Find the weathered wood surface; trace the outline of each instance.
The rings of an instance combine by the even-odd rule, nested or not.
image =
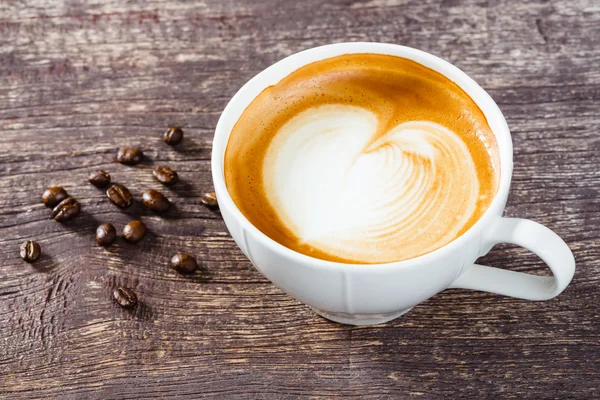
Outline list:
[[[9,0],[0,4],[0,398],[220,398],[388,398],[591,399],[600,385],[600,193],[600,5],[596,0],[578,1],[333,1],[127,1]],[[376,327],[348,327],[326,321],[273,286],[254,270],[231,240],[220,217],[200,205],[200,195],[211,188],[209,165],[212,132],[225,103],[245,81],[273,62],[299,50],[326,43],[362,40],[400,43],[430,51],[458,65],[490,92],[505,114],[512,130],[515,150],[515,173],[506,215],[533,218],[559,233],[571,246],[577,261],[576,278],[564,294],[549,302],[531,302],[471,291],[447,291],[430,299],[399,320]],[[107,202],[103,194],[85,181],[90,169],[104,168],[138,195],[145,188],[161,189],[150,174],[151,165],[163,162],[177,169],[184,181],[167,192],[177,205],[168,218],[159,218],[135,206],[123,213]],[[100,221],[122,225],[140,214],[152,233],[137,246],[120,242],[106,250],[94,245],[93,232]],[[83,216],[66,227],[51,221],[38,196],[48,185],[62,185],[83,204]],[[539,260],[524,250],[502,245],[482,260],[486,263],[522,271],[541,271]],[[199,254],[206,272],[186,279],[168,269],[168,258],[179,249]],[[132,313],[114,306],[109,295],[116,284],[126,284],[137,290],[143,304]],[[127,167],[113,163],[117,147],[140,144],[150,160],[141,166]],[[26,239],[37,239],[43,248],[43,259],[31,267],[19,259],[18,246]],[[184,146],[176,151],[164,145],[159,135],[171,123],[181,123],[187,135]]]

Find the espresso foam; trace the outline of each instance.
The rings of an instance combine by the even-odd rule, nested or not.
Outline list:
[[[255,226],[268,236],[293,250],[322,259],[359,263],[377,263],[404,260],[430,252],[450,242],[469,228],[488,207],[496,191],[498,178],[496,171],[497,158],[495,141],[483,114],[468,95],[442,75],[406,59],[375,54],[353,54],[313,63],[296,71],[277,84],[264,90],[246,109],[232,131],[225,157],[225,175],[227,187],[236,205]]]

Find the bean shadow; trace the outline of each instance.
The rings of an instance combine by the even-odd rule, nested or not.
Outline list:
[[[151,167],[155,164],[154,159],[149,157],[148,154],[145,153],[143,160],[138,164],[136,165],[140,168],[144,168]]]
[[[205,206],[209,211],[217,217],[222,218],[222,215],[218,206],[214,207],[209,207]]]
[[[148,321],[154,318],[154,311],[150,304],[146,302],[144,298],[146,291],[143,285],[140,285],[139,279],[134,277],[124,278],[122,274],[119,276],[113,276],[109,278],[105,286],[108,292],[109,292],[107,297],[112,304],[116,312],[120,312],[123,319],[142,321]],[[113,293],[117,288],[123,286],[129,288],[135,292],[138,300],[137,304],[132,308],[124,308],[118,305],[114,299]]]
[[[146,232],[142,239],[136,243],[127,241],[123,237],[120,232],[115,243],[121,244],[124,249],[129,249],[152,250],[157,244],[157,239],[158,235],[146,224]],[[131,258],[135,257],[136,253],[134,252],[126,251],[125,253],[132,256]]]
[[[49,254],[44,253],[42,248],[42,252],[39,259],[29,265],[38,272],[45,273],[51,272],[57,265],[56,260]]]
[[[175,219],[182,218],[183,211],[178,208],[176,202],[171,202],[171,203],[167,212],[156,212],[149,209],[144,206],[141,201],[135,200],[129,208],[120,210],[123,214],[128,216],[132,218],[132,220],[142,217],[155,216],[164,219]]]
[[[94,232],[97,227],[101,223],[94,215],[86,211],[83,207],[78,217],[71,221],[62,224],[65,228],[72,229],[76,235],[81,236],[89,236],[88,228]]]
[[[183,214],[183,210],[179,208],[176,202],[171,202],[169,209],[165,212],[155,212],[151,210],[145,209],[144,215],[151,216],[155,216],[167,220],[179,219],[184,218]]]
[[[169,146],[175,151],[180,154],[189,153],[197,154],[198,153],[202,153],[206,148],[200,143],[194,139],[184,135],[184,138],[182,142],[177,145],[173,146]]]
[[[187,198],[194,197],[193,192],[194,186],[190,183],[183,179],[180,179],[178,183],[175,185],[167,188],[168,190],[182,198]],[[221,214],[220,210],[218,206],[212,207],[202,204],[202,206],[209,210],[216,215],[220,216]]]
[[[184,179],[180,178],[178,182],[174,185],[170,186],[165,186],[168,191],[173,193],[180,197],[187,198],[192,196],[189,195],[193,192],[194,186],[190,183]]]
[[[194,191],[194,186],[190,183],[184,180],[180,179],[178,184],[165,188],[170,192],[176,195],[181,199],[194,198],[193,189]],[[178,208],[176,203],[172,203],[171,208],[165,216],[167,218],[184,218],[183,212]],[[201,207],[204,207],[217,217],[221,219],[221,214],[220,210],[218,206],[214,207],[209,207],[201,203]]]
[[[138,303],[134,310],[135,312],[135,319],[142,321],[148,321],[152,320],[154,316],[154,312],[150,304],[146,303],[142,297],[141,301],[138,297]]]
[[[180,274],[176,272],[171,268],[170,269],[175,273],[181,276],[185,279],[191,282],[198,283],[207,283],[211,281],[213,277],[212,273],[207,269],[202,266],[197,270],[193,273],[189,274]]]
[[[153,214],[142,204],[140,200],[134,198],[132,205],[128,207],[123,209],[119,209],[122,213],[131,217],[134,219],[139,219],[138,216],[147,216]]]

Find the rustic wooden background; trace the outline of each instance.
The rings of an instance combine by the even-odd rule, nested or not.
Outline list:
[[[355,398],[591,399],[600,385],[600,130],[600,4],[597,0],[503,1],[406,1],[384,0],[361,1],[169,0],[10,0],[0,2],[0,398],[128,399],[165,398]],[[573,249],[578,267],[573,283],[560,297],[548,302],[529,302],[478,292],[453,290],[439,294],[397,321],[374,327],[348,327],[324,320],[265,280],[245,259],[228,234],[219,215],[200,206],[201,193],[211,189],[209,166],[212,133],[222,108],[243,83],[270,64],[299,50],[327,43],[360,40],[398,43],[426,50],[455,63],[488,90],[504,112],[513,133],[515,152],[514,179],[506,215],[533,218],[559,233]],[[146,188],[163,189],[177,205],[167,218],[156,217],[136,205],[123,213],[109,203],[102,192],[85,182],[89,170],[104,168],[138,195]],[[63,226],[51,220],[39,197],[45,187],[60,184],[82,203],[83,214],[76,222]],[[96,246],[92,235],[98,223],[113,222],[118,228],[139,215],[152,231],[138,246],[119,241],[107,250]],[[538,258],[521,249],[501,245],[482,260],[486,263],[522,271],[542,271]],[[178,250],[196,253],[205,271],[188,278],[170,271],[167,260]],[[119,283],[134,287],[143,303],[132,312],[121,309],[111,301],[111,291]],[[119,145],[141,146],[149,158],[143,165],[127,167],[112,162]],[[150,170],[158,162],[178,169],[183,182],[168,191],[153,180]],[[185,144],[177,151],[163,144],[159,135],[173,122],[184,126]],[[32,266],[19,259],[19,245],[28,238],[40,242],[43,258]]]

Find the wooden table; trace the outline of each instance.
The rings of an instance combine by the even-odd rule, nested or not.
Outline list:
[[[12,0],[0,2],[0,359],[0,398],[125,399],[154,398],[353,398],[592,399],[600,386],[600,192],[600,5],[597,0],[577,1],[355,1],[159,1],[88,1]],[[304,48],[340,41],[375,41],[399,43],[432,52],[459,66],[489,91],[505,114],[513,134],[515,169],[506,215],[531,218],[548,226],[566,239],[577,259],[577,271],[571,286],[558,298],[545,302],[531,302],[471,291],[450,290],[433,297],[400,319],[375,327],[346,327],[321,318],[265,280],[238,250],[219,215],[200,205],[201,194],[211,189],[209,158],[214,127],[225,104],[244,82],[272,63]],[[167,164],[178,170],[183,182],[166,192],[177,207],[164,219],[135,206],[122,213],[85,180],[91,170],[104,168],[138,195],[146,188],[164,189],[151,177],[152,165]],[[139,215],[152,232],[138,246],[119,241],[108,250],[95,246],[93,235],[99,222],[113,222],[118,228]],[[61,185],[82,203],[83,213],[73,224],[62,225],[50,220],[39,196],[49,185]],[[501,245],[480,262],[520,271],[545,273],[538,258],[522,249]],[[204,272],[186,278],[169,269],[169,259],[175,251],[193,252],[202,260]],[[110,298],[113,289],[122,283],[137,290],[142,304],[131,312],[117,307]],[[113,162],[118,146],[141,146],[148,157],[144,164],[129,168]],[[161,141],[162,131],[175,122],[183,126],[187,137],[181,149],[171,149]],[[40,242],[43,258],[31,266],[19,259],[19,245],[28,238]]]

